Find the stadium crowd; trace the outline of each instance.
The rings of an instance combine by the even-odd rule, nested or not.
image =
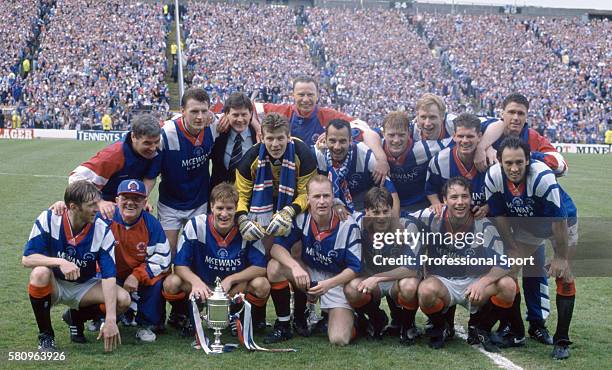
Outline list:
[[[369,9],[363,10],[314,8],[302,10],[268,6],[189,2],[184,18],[185,54],[183,63],[188,86],[202,86],[219,106],[232,92],[242,91],[262,102],[283,103],[289,102],[292,78],[302,72],[321,79],[320,102],[377,126],[388,112],[398,109],[411,112],[418,97],[427,91],[442,96],[453,114],[466,111],[489,116],[497,115],[503,97],[514,91],[529,93],[531,104],[529,124],[554,142],[601,143],[612,114],[610,110],[612,53],[606,46],[612,38],[612,30],[608,21],[591,20],[587,23],[574,19],[530,18],[502,15],[465,15],[421,14],[412,17],[396,10]],[[163,112],[169,111],[169,92],[164,80],[166,70],[165,39],[168,28],[162,12],[162,4],[111,1],[103,2],[64,0],[42,0],[18,5],[6,10],[22,22],[7,22],[0,39],[12,53],[0,64],[0,104],[16,106],[24,127],[85,128],[99,127],[103,116],[111,117],[114,129],[126,129],[131,112],[147,109]],[[31,73],[24,73],[20,61],[29,55]],[[17,24],[31,24],[30,27],[15,28]]]
[[[316,74],[316,67],[309,61],[304,38],[297,32],[295,16],[290,8],[263,7],[255,5],[227,5],[216,3],[192,2],[188,4],[189,14],[185,22],[186,34],[186,74],[191,85],[203,87],[214,98],[218,97],[223,100],[233,92],[243,91],[250,95],[258,89],[258,99],[266,102],[283,103],[288,101],[288,95],[291,90],[291,79],[298,73]]]
[[[5,52],[0,61],[0,105],[13,105],[20,100],[23,86],[23,77],[29,72],[32,67],[33,40],[38,36],[44,23],[43,15],[51,1],[28,0],[16,3],[4,2],[0,3],[0,14],[4,14],[0,22],[0,48]],[[25,65],[21,62],[26,60]]]
[[[37,68],[31,72],[25,81],[23,101],[28,107],[22,112],[24,125],[39,127],[68,128],[90,128],[101,125],[102,117],[106,114],[111,116],[114,129],[126,129],[130,113],[135,110],[148,109],[165,112],[169,110],[167,86],[164,81],[165,65],[165,28],[160,4],[117,1],[98,2],[92,1],[59,0],[52,12],[50,26],[40,34],[41,40],[37,57]]]
[[[612,32],[607,22],[592,21],[587,25],[578,24],[576,19],[559,21],[540,17],[532,20],[496,15],[463,15],[459,16],[426,14],[414,23],[421,28],[432,46],[440,50],[442,61],[450,66],[455,77],[470,81],[472,97],[478,102],[482,114],[493,115],[503,97],[513,91],[529,92],[533,108],[532,126],[548,136],[553,141],[594,143],[602,140],[611,111],[605,109],[612,87],[610,76],[610,51],[605,49],[601,40],[610,39]],[[580,35],[577,39],[572,35]]]
[[[373,9],[362,10],[342,9],[313,8],[308,10],[308,40],[311,45],[321,45],[324,51],[326,76],[330,76],[329,81],[335,106],[353,116],[362,118],[373,125],[379,125],[386,114],[397,109],[406,110],[412,109],[418,97],[426,92],[452,97],[455,102],[464,100],[461,85],[446,72],[427,46],[426,42],[411,29],[403,13],[396,11]]]

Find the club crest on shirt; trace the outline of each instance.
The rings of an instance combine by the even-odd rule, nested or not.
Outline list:
[[[524,198],[514,196],[511,201],[506,203],[506,207],[513,213],[521,217],[534,216],[534,206],[535,204],[533,199],[529,198]]]
[[[217,250],[217,257],[224,259],[228,258],[229,254],[227,250],[225,248],[221,248]]]
[[[89,252],[83,255],[83,260],[88,261],[94,261],[95,259],[95,255],[93,253]]]
[[[203,155],[204,153],[204,149],[200,146],[195,146],[193,150],[193,154],[195,157],[199,157]]]
[[[314,143],[316,143],[320,135],[319,133],[314,133],[311,138],[311,142]]]
[[[362,183],[363,182],[363,178],[362,174],[356,173],[355,173],[351,175],[348,180],[349,186],[351,188],[358,188],[361,182]]]
[[[137,251],[137,255],[138,257],[142,257],[146,256],[146,251],[147,247],[145,243],[143,242],[139,242],[136,246]]]

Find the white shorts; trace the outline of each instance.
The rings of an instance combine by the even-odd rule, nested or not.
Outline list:
[[[158,202],[158,218],[164,230],[179,230],[192,218],[201,214],[206,214],[207,210],[207,203],[205,203],[201,206],[195,209],[187,210],[177,210]]]
[[[459,279],[449,279],[441,276],[435,275],[431,275],[436,278],[445,286],[448,291],[450,296],[450,300],[449,307],[459,304],[466,308],[466,309],[471,308],[471,312],[473,313],[477,311],[477,307],[469,307],[468,301],[465,296],[465,293],[467,289],[471,284],[479,279],[479,277],[470,277]]]
[[[59,279],[54,279],[54,291],[52,297],[52,305],[63,304],[68,306],[74,309],[78,309],[80,302],[86,293],[102,280],[98,278],[94,277],[82,283],[78,283]]]
[[[344,285],[338,285],[331,289],[326,293],[320,297],[320,305],[321,309],[344,308],[351,310],[353,310],[346,299],[343,289]],[[337,275],[333,273],[324,271],[315,270],[306,265],[307,272],[309,273],[311,281],[321,281],[326,280],[333,277]]]
[[[543,243],[546,239],[550,239],[554,249],[556,246],[556,244],[553,237],[541,237],[535,236],[523,228],[518,227],[514,234],[514,239],[518,242],[534,246],[538,246]],[[568,247],[576,247],[578,242],[578,222],[574,223],[574,224],[568,227]]]

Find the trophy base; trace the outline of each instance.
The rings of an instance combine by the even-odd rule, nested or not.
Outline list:
[[[223,350],[224,346],[222,345],[218,345],[215,344],[211,345],[211,352],[214,354],[219,354],[223,353]]]

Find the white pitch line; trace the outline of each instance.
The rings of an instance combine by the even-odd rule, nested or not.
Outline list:
[[[472,345],[472,347],[476,349],[480,352],[486,356],[495,363],[498,367],[509,370],[523,370],[523,368],[515,364],[510,360],[500,354],[488,352],[479,345]],[[462,326],[456,324],[455,329],[456,333],[461,339],[467,340],[467,334]]]
[[[55,175],[34,174],[26,174],[14,173],[0,172],[0,175],[14,176],[31,177],[50,178],[62,178],[66,179],[68,178],[67,176]]]

